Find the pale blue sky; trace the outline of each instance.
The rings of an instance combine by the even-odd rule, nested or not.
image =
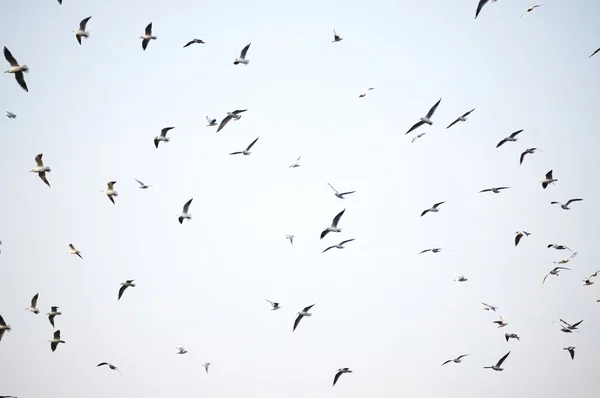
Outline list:
[[[521,397],[596,396],[593,379],[599,366],[600,286],[581,287],[582,279],[600,268],[595,248],[600,220],[593,207],[599,193],[591,177],[600,165],[596,154],[600,58],[587,58],[600,45],[599,4],[589,1],[545,0],[540,8],[520,18],[530,1],[500,1],[487,5],[475,21],[476,0],[247,2],[141,1],[7,1],[0,15],[0,45],[8,47],[20,63],[29,65],[27,94],[8,73],[0,78],[0,111],[17,113],[17,120],[1,118],[0,179],[4,187],[0,218],[0,314],[14,328],[0,341],[0,395],[53,398],[146,397],[345,397]],[[413,144],[405,132],[441,97],[441,103],[425,135]],[[545,274],[569,254],[545,248],[548,243],[565,244],[579,253],[564,272],[540,285]],[[220,120],[233,109],[249,110],[217,134],[205,125],[207,115]],[[55,304],[64,313],[54,320],[66,343],[50,352],[53,329],[44,315]],[[51,170],[49,189],[31,170],[40,151]],[[584,319],[579,334],[564,335],[553,322],[561,318],[573,322]],[[340,233],[319,240],[320,233],[344,207]],[[89,15],[90,38],[79,46],[72,32]],[[313,315],[291,332],[296,312],[314,302]],[[140,36],[150,21],[158,38],[142,52]],[[190,197],[193,220],[178,224],[176,216]],[[549,204],[575,197],[585,198],[568,212]],[[155,149],[152,139],[169,125],[171,141]],[[550,168],[559,182],[543,191],[539,182]],[[99,192],[116,179],[116,206]],[[483,370],[512,349],[502,372]],[[499,140],[522,128],[518,142],[494,148]],[[445,129],[457,116],[476,107],[468,122]],[[249,41],[248,66],[231,64]],[[137,284],[116,301],[120,282],[134,278]],[[493,185],[513,187],[500,195],[476,193]],[[335,197],[326,182],[341,190],[357,190],[343,201]],[[336,370],[342,366],[355,370],[330,387]],[[423,209],[445,199],[439,213],[418,217]],[[41,315],[24,311],[37,291]],[[258,136],[251,156],[227,156],[244,148]],[[530,147],[543,149],[518,165],[519,153]],[[346,249],[320,253],[325,247],[352,238]],[[103,360],[117,365],[124,377],[96,365]],[[461,364],[439,364],[466,352],[470,354]],[[67,254],[69,242],[81,250],[84,260]],[[514,231],[532,232],[514,248]],[[480,301],[499,306],[497,314],[482,311]],[[452,249],[438,254],[416,254],[429,247]],[[502,314],[510,325],[500,330],[492,322]],[[281,302],[282,310],[272,312],[265,299]],[[522,341],[504,341],[504,332],[517,333]],[[577,346],[574,362],[562,347]],[[134,177],[155,187],[140,191]],[[181,47],[195,37],[208,44]],[[331,44],[334,27],[344,40]],[[461,273],[470,279],[464,284],[452,282]],[[364,99],[357,98],[366,87],[376,87]],[[174,354],[180,344],[190,351],[184,356]],[[300,168],[287,167],[302,155]],[[212,362],[208,375],[200,364]],[[295,234],[294,247],[284,237]]]

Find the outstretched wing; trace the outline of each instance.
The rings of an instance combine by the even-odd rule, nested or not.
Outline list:
[[[4,48],[4,54],[5,58],[9,63],[12,66],[19,66],[18,62],[17,61],[13,56],[6,46]]]
[[[153,22],[149,23],[145,29],[145,34],[148,35],[152,35],[152,23]]]
[[[84,19],[80,22],[80,27],[78,28],[82,31],[85,31],[87,22],[91,19],[91,16]]]
[[[249,44],[244,47],[241,52],[240,57],[241,59],[245,59],[247,52],[251,44],[250,42]]]
[[[427,119],[430,119],[433,115],[435,112],[441,101],[441,97],[436,103],[429,111],[426,116]]]
[[[216,132],[218,132],[225,127],[225,126],[232,118],[231,116],[227,115],[221,122]]]
[[[335,216],[332,223],[332,227],[336,228],[340,219],[344,213],[345,211],[345,209],[343,210]]]
[[[497,365],[499,368],[506,359],[509,356],[510,352],[510,351],[506,354],[498,361]]]
[[[250,151],[250,150],[257,141],[260,138],[258,137],[247,147],[246,151]]]
[[[405,133],[405,135],[408,134],[424,124],[426,122],[420,121],[416,123]]]
[[[183,207],[183,212],[187,214],[188,210],[193,199],[193,198],[188,201],[188,203],[187,201]]]

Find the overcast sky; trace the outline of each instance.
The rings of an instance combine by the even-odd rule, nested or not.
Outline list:
[[[3,187],[0,211],[0,313],[13,329],[0,341],[0,394],[22,398],[187,397],[469,397],[596,396],[594,381],[600,366],[600,283],[583,288],[581,280],[600,268],[596,247],[600,220],[594,206],[599,192],[593,176],[600,166],[597,154],[600,56],[587,58],[600,45],[599,4],[589,1],[544,0],[543,6],[519,18],[530,2],[518,0],[489,3],[474,21],[477,0],[259,1],[206,2],[174,0],[168,2],[67,0],[7,1],[0,14],[0,45],[7,46],[20,63],[29,65],[27,94],[8,73],[0,77],[0,111],[15,112],[17,119],[0,119],[0,179]],[[548,243],[564,244],[579,253],[559,276],[542,277],[570,253],[545,248]],[[206,124],[205,115],[219,119],[235,109],[249,110],[218,133]],[[51,352],[52,327],[44,314],[57,305],[63,313],[54,320],[66,343]],[[441,97],[432,125],[404,134]],[[32,172],[35,155],[43,152],[51,189]],[[79,46],[72,31],[88,16],[90,37]],[[565,334],[552,322],[561,318],[572,323],[584,319],[577,333]],[[142,52],[140,36],[150,21],[158,38]],[[342,208],[341,233],[320,234]],[[296,312],[315,302],[312,313],[292,332]],[[192,220],[179,224],[176,216],[191,197]],[[233,60],[250,41],[249,64],[233,66]],[[114,205],[101,192],[112,179],[119,194]],[[154,148],[153,138],[169,125],[171,141]],[[551,168],[559,182],[543,191],[540,182]],[[567,212],[549,202],[584,198]],[[230,152],[242,150],[258,136],[251,156],[227,156]],[[502,373],[486,369],[510,350]],[[457,116],[476,107],[468,121],[445,129]],[[496,149],[498,141],[521,128],[518,140]],[[353,369],[332,388],[333,375],[340,366]],[[137,282],[117,301],[120,283],[129,278]],[[39,316],[24,310],[39,291]],[[519,155],[530,146],[542,149],[519,165]],[[118,366],[124,376],[95,366],[104,360]],[[442,200],[441,212],[420,217],[421,211]],[[342,200],[335,197],[327,182],[341,191],[357,191]],[[512,187],[499,195],[477,192],[495,186]],[[519,229],[532,233],[515,248],[514,235]],[[353,237],[344,250],[321,250]],[[67,253],[71,242],[82,252],[83,260]],[[497,313],[482,311],[481,301],[500,307]],[[461,364],[441,362],[469,352]],[[282,303],[280,311],[271,311],[266,299]],[[437,254],[418,252],[431,246],[446,249]],[[503,315],[509,326],[499,329],[493,322]],[[575,361],[562,348],[576,345]],[[193,37],[208,42],[182,48]],[[521,341],[503,339],[506,332],[519,334]],[[154,186],[141,191],[134,177]],[[344,40],[332,45],[334,27]],[[361,100],[357,96],[368,87],[376,88]],[[300,168],[287,167],[302,155]],[[175,355],[180,344],[190,353]],[[295,234],[293,247],[284,235]],[[414,134],[427,134],[411,144]],[[468,282],[453,282],[461,274]],[[208,375],[201,366],[211,362]]]

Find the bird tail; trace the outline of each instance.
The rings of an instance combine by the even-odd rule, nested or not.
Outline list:
[[[117,191],[113,191],[113,196],[118,196],[118,192]]]
[[[84,36],[86,39],[90,37],[90,33],[91,32],[87,31],[85,33],[84,31]]]
[[[51,168],[50,167],[46,167],[46,171],[45,169],[46,172],[51,172]]]
[[[21,68],[23,72],[28,73],[29,71],[29,69],[27,65],[21,65]]]

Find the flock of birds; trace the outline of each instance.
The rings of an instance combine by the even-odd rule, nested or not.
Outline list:
[[[4,55],[11,67],[4,72],[13,74],[19,86],[28,92],[28,88],[24,76],[29,70],[27,65],[19,63],[8,48],[4,46]],[[570,257],[555,263],[560,265],[550,270],[543,278],[542,286],[550,275],[558,276],[560,272],[572,270],[563,266],[578,254],[565,245],[550,243],[546,247],[560,251],[565,250],[571,252]],[[206,117],[209,127],[217,127],[216,132],[220,132],[230,121],[238,121],[247,109],[229,111],[219,124],[215,118]],[[48,176],[52,169],[44,164],[42,152],[35,156],[35,167],[31,169],[47,186],[51,187]],[[412,125],[405,134],[411,133],[425,125],[433,125],[432,119],[442,100],[441,97],[418,122]],[[342,209],[332,220],[331,224],[320,233],[320,240],[330,234],[343,232],[338,226],[346,209]],[[78,29],[74,30],[76,40],[81,46],[83,38],[88,39],[90,34],[86,29],[91,16],[81,20]],[[556,324],[564,334],[576,332],[583,319],[572,324],[560,319]],[[311,310],[316,304],[311,304],[299,311],[293,325],[292,332],[296,330],[303,318],[312,316]],[[152,34],[152,23],[148,23],[142,36],[142,50],[146,50],[150,42],[158,38]],[[114,205],[118,193],[115,189],[116,181],[109,181],[102,191]],[[179,223],[192,220],[192,214],[189,212],[193,197],[184,204],[182,211],[177,217]],[[158,149],[160,143],[168,143],[171,139],[166,135],[175,127],[165,127],[154,139],[154,145]],[[250,61],[246,58],[251,44],[249,42],[234,60],[234,65],[248,65]],[[524,128],[514,132],[497,143],[496,148],[511,143],[517,142],[519,134],[523,133]],[[62,342],[61,330],[55,330],[52,338],[48,340],[53,353]],[[126,290],[136,286],[135,279],[123,281],[118,291],[117,300],[121,299]],[[51,326],[55,329],[55,317],[62,315],[58,306],[51,306],[47,315]],[[558,181],[549,170],[540,182],[543,190]],[[572,198],[563,203],[554,200],[549,204],[558,205],[564,210],[571,210],[570,205],[584,200],[580,198]],[[509,351],[494,364],[483,368],[502,372],[502,366],[512,351]],[[475,109],[471,109],[458,117],[445,128],[449,129],[459,123],[464,123]],[[35,293],[26,311],[36,314],[41,313],[37,306],[39,293]],[[228,155],[250,155],[253,147],[258,141],[258,136],[245,149],[232,152]],[[438,213],[445,201],[441,201],[422,211],[421,217],[431,213]],[[322,254],[332,249],[344,249],[346,244],[356,240],[351,238],[329,246],[322,251]],[[512,187],[502,186],[484,189],[478,192],[498,194]],[[334,387],[342,374],[354,372],[347,367],[338,368],[334,376],[333,383]],[[0,314],[0,340],[11,328]],[[527,148],[520,154],[519,165],[523,163],[525,157],[541,150],[537,148]],[[341,192],[328,183],[337,198],[344,199],[356,191]],[[531,234],[526,231],[516,231],[514,243],[516,248],[523,238]],[[441,366],[451,363],[460,363],[470,354],[463,354],[455,358],[446,360]],[[600,270],[583,279],[583,287],[594,284],[593,278],[599,274]],[[81,252],[70,242],[68,253],[83,259]],[[492,322],[499,328],[505,328],[508,324],[502,315],[500,319]],[[477,6],[475,18],[477,18],[488,0],[480,0]],[[107,362],[100,362],[97,367],[107,366],[111,370],[121,372],[116,366]],[[515,333],[504,333],[507,343],[511,338],[520,342],[520,337]],[[484,310],[496,312],[499,307],[481,302]],[[279,302],[266,300],[271,306],[272,311],[282,309]],[[436,253],[442,252],[443,248],[431,248],[420,251],[419,255],[427,252]],[[194,44],[204,44],[204,40],[194,39],[182,46],[186,48]],[[572,360],[575,356],[575,346],[568,346],[563,349],[568,352]],[[344,40],[334,29],[332,44]],[[153,186],[136,179],[140,189],[147,189]],[[178,356],[189,353],[184,347],[176,347]],[[463,274],[454,280],[458,282],[468,282],[467,278]],[[535,5],[528,8],[521,16],[537,8],[542,5]],[[300,167],[301,156],[289,168]],[[295,236],[290,234],[285,236],[293,246]],[[17,115],[7,110],[7,118],[16,119]],[[411,138],[413,143],[426,133],[420,133]],[[206,362],[202,365],[207,373],[211,362]],[[364,98],[372,87],[358,96]],[[591,57],[600,52],[599,48],[590,55]]]

